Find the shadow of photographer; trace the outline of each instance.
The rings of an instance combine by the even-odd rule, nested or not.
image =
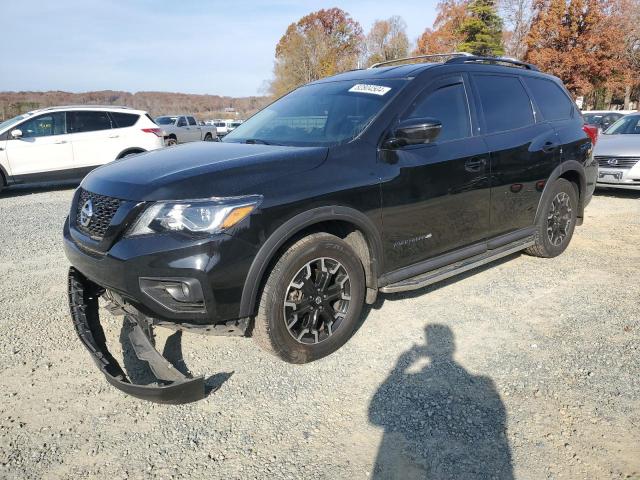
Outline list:
[[[372,423],[385,428],[372,477],[376,479],[514,479],[511,454],[506,435],[506,411],[493,382],[489,377],[472,375],[452,359],[455,349],[453,332],[446,325],[432,324],[425,327],[426,345],[415,345],[401,355],[393,371],[374,395],[369,408],[369,418]]]

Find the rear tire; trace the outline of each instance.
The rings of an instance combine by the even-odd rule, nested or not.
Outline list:
[[[267,351],[290,363],[303,364],[325,357],[340,348],[351,336],[358,323],[364,302],[365,288],[364,270],[358,256],[347,243],[335,236],[327,233],[316,233],[303,238],[286,250],[270,272],[262,292],[258,313],[255,319],[253,335],[258,344]]]
[[[207,133],[204,138],[204,141],[210,142],[214,140],[213,139],[212,134],[208,133]]]
[[[560,177],[553,185],[550,194],[542,207],[542,212],[536,226],[535,244],[525,250],[527,254],[534,256],[548,258],[556,257],[566,249],[570,242],[576,225],[578,202],[578,194],[574,184]]]
[[[178,143],[176,138],[174,137],[169,137],[166,141],[166,145],[167,147],[171,146],[175,146]]]

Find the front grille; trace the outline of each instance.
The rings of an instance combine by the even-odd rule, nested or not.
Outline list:
[[[114,216],[121,204],[123,200],[107,196],[97,194],[81,189],[76,210],[76,222],[78,229],[95,239],[102,239]],[[88,200],[91,200],[93,213],[87,226],[83,226],[81,222],[81,212]]]
[[[606,168],[616,168],[629,169],[633,167],[636,163],[640,162],[640,157],[619,157],[601,156],[597,156],[594,158],[598,161],[599,167]]]

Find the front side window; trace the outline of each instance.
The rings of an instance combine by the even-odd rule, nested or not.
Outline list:
[[[93,111],[78,111],[74,112],[69,112],[70,133],[79,133],[106,130],[112,128],[111,120],[107,112]]]
[[[22,131],[22,138],[33,138],[57,135],[61,135],[66,133],[66,117],[64,112],[58,112],[42,115],[41,115],[23,123],[17,127]]]
[[[177,117],[164,116],[162,117],[157,117],[154,122],[158,125],[172,125],[176,122],[177,118]]]
[[[362,79],[357,81],[338,81],[307,85],[292,92],[264,109],[237,127],[224,138],[223,142],[250,143],[263,143],[294,146],[325,146],[334,145],[351,140],[363,131],[375,117],[406,84],[405,80]]]
[[[441,122],[442,127],[436,141],[441,142],[465,138],[471,136],[471,128],[469,111],[465,89],[463,83],[456,83],[441,87],[418,98],[411,108],[407,119],[417,118],[432,118]]]
[[[180,117],[176,125],[178,127],[183,127],[187,126],[187,123],[185,117]]]
[[[194,117],[188,117],[188,122],[190,126],[194,126],[198,124],[197,123]]]
[[[473,78],[478,90],[486,125],[487,133],[494,133],[512,130],[534,124],[534,117],[529,97],[520,81],[517,77],[504,75],[474,75]]]
[[[603,133],[606,135],[627,134],[640,134],[640,115],[628,115],[621,118],[617,121]]]
[[[561,88],[552,81],[544,79],[531,77],[525,77],[524,80],[532,94],[538,107],[541,111],[542,115],[545,120],[552,121],[567,119],[571,118],[573,108],[573,104]]]

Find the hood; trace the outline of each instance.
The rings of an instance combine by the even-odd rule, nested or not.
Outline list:
[[[640,134],[618,134],[616,135],[600,135],[596,144],[594,151],[594,156],[611,156],[634,157],[640,157]]]
[[[128,200],[173,200],[260,194],[260,185],[278,180],[290,174],[303,172],[315,168],[326,159],[328,147],[294,147],[251,144],[207,142],[196,142],[153,151],[112,162],[93,171],[82,181],[82,188],[95,193]]]

